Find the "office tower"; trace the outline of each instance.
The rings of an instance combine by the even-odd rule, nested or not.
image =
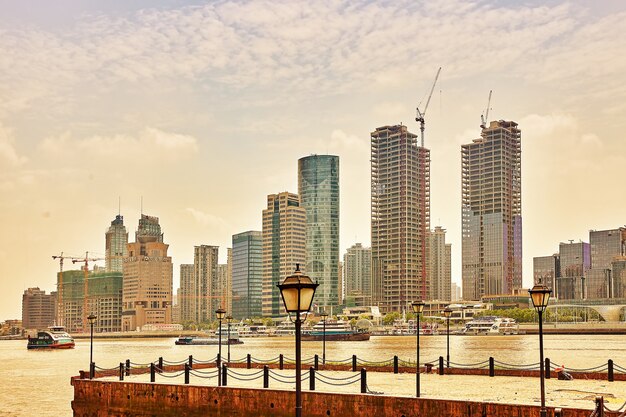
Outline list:
[[[305,249],[306,231],[306,211],[300,204],[299,195],[286,192],[277,194],[272,194],[267,196],[267,209],[263,210],[262,238],[263,242],[262,259],[263,277],[262,300],[262,311],[264,316],[279,316],[285,313],[279,290],[276,286],[295,271],[296,264],[300,264],[300,269],[306,273],[305,267],[306,255]]]
[[[611,265],[611,275],[614,291],[614,298],[626,298],[626,257],[621,257],[613,261]]]
[[[582,242],[574,243],[570,241],[570,243],[560,243],[559,250],[560,275],[557,279],[557,293],[560,299],[587,299],[587,292],[586,278],[591,265],[591,253],[589,243]]]
[[[182,324],[181,315],[181,306],[180,302],[181,288],[178,288],[175,295],[173,296],[172,313],[172,323],[177,324]]]
[[[347,249],[344,255],[343,270],[344,268],[345,293],[346,305],[364,306],[368,306],[372,304],[371,291],[371,281],[372,277],[371,264],[371,248],[363,247],[361,243],[357,243]]]
[[[48,294],[37,287],[25,289],[22,300],[22,326],[26,329],[45,329],[55,323],[57,306],[56,305],[56,291]]]
[[[194,246],[194,271],[195,291],[191,298],[194,305],[195,316],[192,320],[197,323],[209,322],[216,319],[215,311],[222,306],[222,294],[220,290],[218,272],[218,258],[219,248],[216,246],[204,245]]]
[[[462,159],[462,263],[463,297],[467,300],[479,300],[482,295],[511,294],[522,287],[522,229],[521,196],[521,133],[516,122],[500,120],[491,122],[489,126],[482,129],[481,137],[461,147]]]
[[[339,296],[338,268],[339,258],[339,157],[330,155],[312,155],[298,159],[298,192],[300,196],[301,205],[306,211],[306,265],[305,269],[312,280],[320,284],[315,293],[315,303],[321,308],[338,305],[340,301]]]
[[[107,272],[123,272],[123,260],[127,255],[128,234],[123,223],[123,216],[117,215],[111,224],[105,235],[105,267]]]
[[[541,284],[545,285],[553,291],[552,296],[559,297],[557,290],[556,281],[559,276],[560,278],[560,263],[559,254],[554,254],[554,255],[535,257],[533,259],[533,270],[534,284]]]
[[[587,280],[588,298],[592,299],[615,298],[619,290],[615,287],[619,285],[619,279],[615,279],[615,275],[612,266],[613,262],[626,256],[626,227],[619,227],[621,228],[600,231],[592,230],[589,233],[589,239],[591,254],[591,268],[588,273]]]
[[[57,294],[61,294],[61,302],[59,307],[63,313],[59,316],[63,319],[61,325],[63,325],[69,333],[83,331],[84,287],[84,270],[67,270],[63,272],[63,279],[61,284],[60,277],[60,273],[57,273]],[[86,312],[87,316],[90,313]]]
[[[434,230],[430,232],[429,252],[430,256],[429,267],[429,277],[431,291],[430,292],[430,299],[435,300],[450,301],[452,296],[451,291],[451,244],[446,244],[445,238],[446,234],[446,230],[437,225]]]
[[[133,331],[140,328],[146,324],[171,324],[171,314],[173,275],[173,266],[170,258],[167,254],[169,245],[163,243],[163,234],[160,227],[158,218],[142,214],[135,237],[135,243],[128,243],[128,256],[124,259],[123,276],[123,300],[122,327],[123,331]]]
[[[411,308],[410,303],[419,299],[426,299],[430,292],[427,272],[428,266],[428,235],[430,228],[430,151],[418,145],[416,135],[408,131],[405,125],[379,127],[371,135],[371,230],[372,252],[372,289],[373,303],[380,306],[384,311],[402,311]]]
[[[232,316],[237,320],[255,317],[260,317],[262,314],[262,231],[247,231],[232,236]]]
[[[178,301],[180,308],[180,318],[181,322],[196,322],[197,315],[196,310],[196,304],[197,296],[196,283],[194,277],[194,264],[180,264],[180,287]]]

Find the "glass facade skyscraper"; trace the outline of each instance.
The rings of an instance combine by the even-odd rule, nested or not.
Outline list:
[[[489,126],[482,129],[481,137],[461,147],[462,159],[462,264],[463,298],[467,300],[478,300],[484,295],[511,294],[522,287],[522,226],[521,183],[521,133],[516,122],[500,120],[491,122]]]
[[[246,231],[232,236],[232,315],[236,320],[256,317],[262,316],[262,232],[258,231]]]
[[[298,162],[298,188],[302,206],[306,211],[306,265],[305,270],[312,280],[320,284],[315,295],[315,302],[321,308],[340,304],[339,295],[339,274],[338,270],[339,262],[339,157],[331,155],[313,155],[306,157],[300,158]]]
[[[107,272],[122,272],[123,264],[123,260],[127,255],[128,234],[123,222],[123,216],[117,215],[111,224],[105,235],[105,267]]]

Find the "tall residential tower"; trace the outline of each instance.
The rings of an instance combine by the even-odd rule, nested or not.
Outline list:
[[[232,306],[232,316],[236,319],[242,319],[262,316],[262,232],[258,231],[247,231],[232,236],[232,291],[233,297]]]
[[[429,267],[431,290],[429,299],[435,300],[452,301],[451,284],[451,244],[445,242],[446,230],[437,225],[434,230],[430,234],[430,241],[429,245],[430,255]]]
[[[461,147],[462,161],[462,264],[463,298],[467,300],[479,300],[482,295],[509,294],[522,287],[522,233],[521,178],[521,133],[516,122],[500,120],[491,122],[489,126],[482,129],[481,137]]]
[[[410,302],[419,299],[426,299],[430,292],[428,277],[428,236],[430,228],[430,151],[417,143],[417,135],[410,133],[405,125],[378,127],[371,135],[371,230],[372,252],[372,289],[373,303],[380,305],[384,311],[399,311],[410,309]]]
[[[262,297],[262,311],[264,316],[278,316],[284,314],[284,308],[277,285],[294,272],[296,264],[300,264],[301,270],[304,269],[306,258],[305,244],[306,238],[306,211],[300,204],[299,195],[286,192],[277,194],[272,194],[267,196],[267,209],[263,210],[262,238],[263,242],[262,257],[263,278]]]
[[[122,272],[123,268],[123,260],[127,255],[128,234],[123,222],[123,216],[118,214],[111,224],[105,235],[105,267],[107,272]]]

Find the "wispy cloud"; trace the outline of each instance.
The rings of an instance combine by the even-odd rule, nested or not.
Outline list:
[[[19,155],[15,147],[15,141],[12,130],[7,127],[3,126],[0,121],[0,167],[17,167],[23,164],[27,161],[27,158]]]

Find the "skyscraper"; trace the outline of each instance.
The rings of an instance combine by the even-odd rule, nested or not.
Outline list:
[[[296,264],[300,264],[300,269],[304,270],[306,258],[305,246],[306,234],[306,211],[300,204],[299,195],[286,192],[281,193],[268,195],[267,202],[267,209],[263,209],[263,220],[262,237],[263,241],[262,260],[263,276],[262,311],[264,316],[278,316],[284,314],[284,309],[279,290],[276,285],[282,282],[286,277],[294,272]]]
[[[227,264],[218,264],[218,289],[221,305],[217,306],[226,309],[227,315],[232,315],[232,249],[227,247]]]
[[[553,255],[537,257],[533,257],[533,268],[534,284],[541,284],[545,285],[553,291],[552,296],[559,297],[556,282],[557,278],[560,277],[560,261],[558,253]]]
[[[363,247],[361,243],[356,243],[348,249],[344,256],[344,263],[343,267],[344,271],[345,290],[346,304],[354,304],[358,306],[368,306],[372,304],[371,291],[371,248]]]
[[[221,306],[222,302],[218,274],[218,259],[219,247],[207,245],[194,246],[194,270],[195,292],[191,298],[195,304],[194,308],[195,314],[194,322],[198,323],[207,322],[215,319],[215,311]]]
[[[591,252],[589,243],[581,242],[574,243],[570,241],[569,243],[560,243],[559,248],[559,254],[560,276],[557,277],[557,290],[556,292],[561,299],[587,299],[587,291],[586,278],[591,265]]]
[[[197,317],[196,308],[197,308],[196,301],[197,297],[196,282],[194,278],[194,264],[180,264],[180,290],[178,296],[178,302],[180,306],[180,318],[181,322],[196,322]]]
[[[416,135],[408,131],[405,125],[379,127],[371,135],[371,230],[372,252],[372,290],[373,302],[387,311],[401,311],[410,308],[411,301],[428,298],[429,293],[428,270],[428,235],[430,228],[430,151],[418,145]]]
[[[613,270],[613,261],[623,259],[626,255],[626,227],[619,227],[619,228],[607,230],[591,230],[589,233],[589,241],[591,253],[591,268],[588,272],[587,282],[588,290],[588,298],[595,299],[612,298],[616,298],[620,292],[618,287],[621,287],[620,278]]]
[[[260,317],[262,313],[262,231],[247,231],[232,236],[232,292],[233,296],[232,307],[232,316],[236,319],[242,319],[256,317]]]
[[[429,267],[430,279],[430,300],[438,300],[451,301],[452,297],[451,288],[451,244],[446,244],[445,238],[446,234],[446,230],[437,225],[434,230],[430,233],[429,251],[430,255]]]
[[[306,210],[306,265],[305,270],[312,280],[320,284],[316,291],[315,298],[315,303],[322,308],[339,305],[339,284],[338,280],[339,248],[339,157],[330,155],[313,155],[298,159],[298,190],[302,207]]]
[[[111,224],[105,235],[105,267],[107,272],[122,272],[123,268],[123,260],[127,255],[128,234],[123,222],[123,216],[118,214]]]
[[[482,129],[481,137],[461,147],[462,161],[462,263],[463,297],[467,300],[478,300],[482,295],[512,294],[514,290],[522,288],[522,224],[521,201],[521,133],[516,122],[500,120],[491,122],[489,126]]]
[[[171,258],[167,255],[168,245],[163,242],[163,234],[160,227],[158,218],[142,214],[135,237],[136,242],[128,244],[128,256],[124,259],[123,276],[123,292],[122,331],[133,331],[147,324],[171,324],[172,286],[173,268]]]

